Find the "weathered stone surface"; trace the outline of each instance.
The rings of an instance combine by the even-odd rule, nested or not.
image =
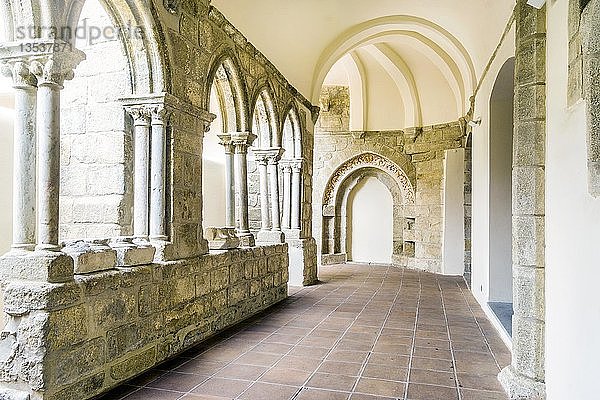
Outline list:
[[[210,250],[225,250],[238,248],[240,244],[240,240],[237,236],[234,228],[219,228],[209,227],[205,228],[204,235],[205,239],[208,241],[208,245]]]
[[[31,253],[8,253],[0,258],[0,275],[6,279],[19,279],[36,280],[54,283],[68,282],[73,279],[74,269],[72,258],[63,253],[39,251]]]
[[[98,272],[113,269],[117,263],[117,253],[108,246],[108,241],[74,241],[66,243],[62,251],[74,259],[74,273],[79,274],[84,274]]]
[[[120,238],[110,242],[110,246],[116,253],[116,258],[117,266],[122,267],[129,267],[150,264],[153,260],[155,255],[156,249],[147,242],[133,240],[135,238]]]

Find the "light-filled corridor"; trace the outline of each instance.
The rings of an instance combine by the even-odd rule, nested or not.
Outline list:
[[[497,379],[498,372],[510,362],[510,353],[466,287],[462,278],[447,277],[392,267],[349,264],[325,267],[321,271],[321,284],[303,289],[291,288],[289,298],[252,319],[109,393],[102,400],[240,399],[257,400],[297,399],[332,400],[342,399],[485,400],[507,399]]]

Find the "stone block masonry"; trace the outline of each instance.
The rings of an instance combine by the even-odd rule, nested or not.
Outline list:
[[[85,276],[76,276],[74,281],[61,284],[15,280],[3,281],[5,327],[0,337],[0,380],[2,384],[1,399],[60,400],[82,400],[89,399],[141,373],[287,297],[288,268],[289,264],[287,244],[239,249],[179,261],[112,270]]]

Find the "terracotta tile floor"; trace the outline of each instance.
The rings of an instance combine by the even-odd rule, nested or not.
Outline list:
[[[510,354],[461,279],[440,276],[383,266],[345,265],[320,268],[322,284],[304,289],[292,288],[288,300],[210,341],[153,370],[106,395],[101,400],[169,400],[232,399],[265,400],[293,399],[300,400],[369,400],[380,399],[445,400],[485,400],[506,399],[496,378],[499,370],[510,362]]]

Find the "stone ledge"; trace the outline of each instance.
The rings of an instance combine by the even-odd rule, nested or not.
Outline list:
[[[74,268],[73,259],[69,256],[61,252],[39,251],[33,252],[10,252],[0,258],[0,278],[5,279],[18,279],[49,282],[52,283],[61,283],[73,280],[74,274]]]
[[[131,238],[119,238],[114,240],[109,243],[110,247],[116,252],[116,256],[117,266],[122,267],[131,267],[149,264],[153,262],[156,250],[149,242],[143,241],[130,237]]]
[[[117,254],[108,244],[108,240],[89,241],[80,240],[66,243],[62,251],[74,259],[74,274],[85,274],[114,269],[117,264]]]

